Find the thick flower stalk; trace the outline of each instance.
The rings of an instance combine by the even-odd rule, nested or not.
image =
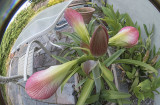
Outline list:
[[[104,55],[107,51],[108,44],[108,40],[109,38],[108,33],[105,27],[101,25],[100,24],[93,34],[90,42],[90,50],[92,54],[92,55],[96,56],[100,56]]]
[[[65,77],[69,74],[69,72],[73,66],[77,63],[77,60],[73,60],[73,61],[68,62],[61,65],[52,66],[45,70],[40,71],[33,74],[27,81],[25,88],[26,91],[29,96],[34,99],[46,99],[52,96],[56,91],[63,81]]]
[[[122,28],[117,34],[109,39],[109,45],[118,46],[126,47],[129,48],[137,44],[138,43],[139,33],[138,31],[135,27],[129,26]]]
[[[84,22],[83,17],[82,18],[81,14],[74,10],[70,8],[67,8],[65,11],[64,16],[69,24],[73,27],[74,31],[79,35],[81,39],[84,43],[89,44],[89,34]]]

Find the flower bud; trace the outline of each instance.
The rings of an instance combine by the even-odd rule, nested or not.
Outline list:
[[[29,96],[34,99],[46,99],[50,97],[54,94],[61,84],[65,78],[70,72],[69,71],[71,70],[72,66],[76,64],[77,62],[77,60],[73,60],[73,61],[68,62],[61,65],[52,66],[45,70],[40,71],[35,73],[27,80],[25,88],[26,91]]]
[[[138,31],[135,27],[129,26],[122,28],[117,34],[109,39],[109,45],[118,46],[125,47],[129,48],[137,44],[138,43],[139,33]]]
[[[100,24],[93,34],[90,42],[90,50],[92,54],[92,55],[96,56],[100,56],[104,55],[107,51],[108,43],[108,35],[107,31],[105,27],[101,25]]]
[[[79,35],[81,39],[84,43],[89,44],[89,34],[84,22],[83,17],[82,18],[81,14],[74,10],[70,8],[67,8],[65,11],[64,16],[69,24],[73,27],[74,31]]]

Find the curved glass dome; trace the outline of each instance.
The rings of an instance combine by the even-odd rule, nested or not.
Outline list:
[[[4,34],[5,30],[8,25],[8,24],[13,16],[19,8],[25,1],[26,0],[0,0],[0,42],[1,42],[3,34]]]

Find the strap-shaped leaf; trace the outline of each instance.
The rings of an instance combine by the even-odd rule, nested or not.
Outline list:
[[[87,78],[86,78],[82,80],[74,87],[76,88],[80,87],[82,85],[86,82]]]
[[[96,19],[94,19],[90,21],[88,25],[88,29],[90,36],[92,36],[94,29],[94,23]]]
[[[147,69],[143,69],[151,73],[155,73],[157,76],[158,71],[154,68],[148,64],[145,63],[137,60],[125,59],[119,59],[121,60],[116,60],[112,63],[124,63],[136,65],[141,66]]]
[[[125,49],[121,49],[117,51],[114,53],[114,54],[104,61],[104,63],[107,67],[111,65],[121,54],[125,51]]]
[[[86,101],[87,104],[91,104],[94,103],[99,100],[99,94],[95,94],[97,95],[93,95],[89,97]]]
[[[102,76],[107,83],[110,89],[113,90],[117,91],[117,89],[114,83],[110,81],[103,75]],[[123,105],[122,102],[122,100],[121,99],[117,99],[116,101],[119,105]]]
[[[61,85],[61,93],[63,90],[64,86],[67,82],[77,71],[81,69],[81,67],[76,67],[76,69],[65,79]]]
[[[77,43],[77,44],[81,42],[81,39],[77,36],[79,35],[75,35],[75,33],[63,32],[62,33],[62,34],[69,37]]]
[[[107,68],[104,66],[105,65],[99,62],[99,66],[103,74],[109,81],[113,81],[113,75],[111,71]]]
[[[96,89],[96,93],[100,93],[101,89],[101,74],[99,66],[98,65],[92,70],[94,81],[95,81]]]
[[[54,55],[51,56],[60,62],[60,63],[64,63],[70,61],[62,57]]]
[[[124,105],[129,105],[133,103],[127,99],[119,99],[117,100],[121,100],[121,104]],[[116,99],[105,99],[106,101],[114,103],[118,103],[118,105],[120,105]]]
[[[78,101],[76,105],[85,105],[85,103],[87,99],[90,95],[93,89],[94,84],[94,80],[93,80],[89,78],[88,78],[83,87],[79,98],[78,97]],[[93,74],[91,74],[92,79],[93,78]]]
[[[109,99],[117,99],[128,98],[132,96],[128,93],[121,92],[112,90],[103,90],[101,96],[102,97]]]

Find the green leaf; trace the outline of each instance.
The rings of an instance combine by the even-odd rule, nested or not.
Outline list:
[[[125,51],[125,49],[121,49],[117,51],[111,56],[103,62],[107,67],[111,65],[121,54]]]
[[[70,47],[73,49],[78,49],[88,51],[86,52],[90,53],[90,50],[86,48],[78,47]]]
[[[102,7],[102,10],[105,15],[112,19],[117,20],[116,17],[116,13],[115,15],[114,11],[109,8],[105,7]]]
[[[85,54],[81,51],[83,50],[77,49],[75,49],[77,52],[79,56],[83,56]]]
[[[132,79],[133,76],[132,73],[128,72],[126,72],[127,77],[130,79]]]
[[[106,22],[108,24],[109,28],[111,31],[109,34],[114,35],[118,33],[118,32],[122,27],[120,23],[119,22],[118,23],[116,19],[116,21],[113,19],[111,19],[107,17],[103,18],[105,19],[100,19]]]
[[[154,43],[153,52],[153,56],[157,55],[156,54],[156,47]]]
[[[160,87],[160,77],[157,78],[156,76],[153,80],[152,85],[152,90],[155,90]]]
[[[144,93],[143,93],[145,97],[145,99],[150,98],[154,99],[154,93],[152,91],[148,91]]]
[[[131,71],[132,69],[130,65],[126,64],[121,64],[121,65],[125,71]]]
[[[63,32],[62,33],[62,34],[69,37],[73,40],[78,44],[82,41],[81,40],[77,34],[76,36],[76,33]]]
[[[146,92],[151,90],[151,81],[148,79],[144,80],[143,82],[139,83],[138,87],[140,87],[141,91],[142,91]]]
[[[90,36],[91,37],[93,33],[94,29],[94,23],[96,19],[92,19],[89,23],[88,25],[88,29]]]
[[[138,99],[138,103],[142,102],[140,101],[143,100],[145,99],[144,94],[140,91],[140,87],[135,87],[133,90],[134,93]],[[140,104],[139,103],[139,105],[140,105]]]
[[[99,66],[103,74],[109,81],[113,81],[113,75],[111,71],[106,67],[104,66],[105,65],[99,62]]]
[[[133,26],[134,28],[134,24],[130,16],[126,13],[126,17],[125,15],[126,21],[126,26]]]
[[[67,82],[77,71],[81,69],[81,67],[76,67],[76,69],[66,78],[65,79],[62,83],[61,86],[61,93],[62,93],[64,86]]]
[[[150,33],[148,34],[152,35],[154,33],[155,25],[153,23],[152,28],[152,29]]]
[[[121,92],[112,90],[103,90],[101,96],[101,97],[109,99],[117,99],[128,98],[132,96],[128,93]]]
[[[86,78],[82,80],[74,87],[77,88],[84,84],[88,78]]]
[[[89,97],[86,101],[87,104],[91,104],[94,103],[99,100],[99,94],[95,94],[97,95],[93,95]]]
[[[93,89],[94,84],[94,80],[93,80],[89,78],[88,78],[84,85],[83,86],[80,96],[78,99],[78,101],[76,105],[85,105],[85,103],[87,99],[90,95]],[[89,75],[93,78],[93,74]]]
[[[150,35],[148,31],[147,27],[144,23],[143,26],[146,33],[147,37],[151,36]]]
[[[131,89],[128,91],[132,91],[136,86],[138,86],[139,81],[139,77],[136,77],[134,81],[131,86]]]
[[[111,90],[117,90],[117,89],[115,85],[111,80],[110,82],[106,76],[102,75],[102,76],[108,85]]]
[[[100,93],[101,89],[101,75],[100,70],[98,65],[92,70],[94,81],[95,81],[96,89],[96,93]]]
[[[62,57],[54,55],[52,55],[52,57],[60,62],[60,63],[64,63],[70,61]]]
[[[148,64],[145,63],[140,61],[128,59],[119,59],[121,60],[116,60],[112,63],[124,63],[136,65],[146,68],[148,69],[143,69],[149,72],[150,73],[155,73],[157,76],[158,71],[154,68]]]
[[[131,105],[133,103],[127,99],[121,99],[121,100],[123,104],[124,105]]]
[[[121,105],[129,105],[133,103],[127,99],[118,99],[121,100]],[[118,105],[120,105],[116,99],[105,99],[106,101],[114,103],[118,103]]]

